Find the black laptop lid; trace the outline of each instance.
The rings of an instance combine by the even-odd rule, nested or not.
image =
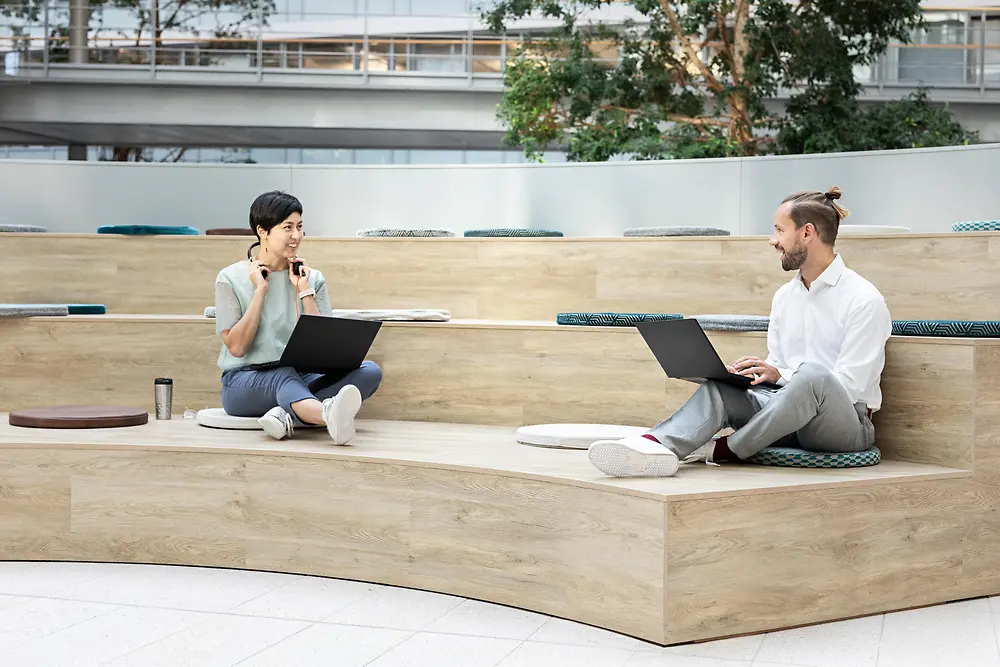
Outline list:
[[[718,379],[730,374],[697,320],[693,319],[671,320],[638,323],[637,328],[660,365],[669,377],[677,379]]]
[[[280,365],[294,367],[298,372],[331,374],[343,376],[361,366],[381,326],[381,322],[303,314],[298,320],[281,358]]]

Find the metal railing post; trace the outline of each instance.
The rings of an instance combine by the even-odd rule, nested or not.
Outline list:
[[[49,72],[49,53],[50,47],[49,24],[49,9],[50,5],[49,0],[44,0],[43,25],[43,75],[47,77]]]
[[[264,17],[264,5],[263,0],[258,0],[257,15],[257,53],[256,57],[257,61],[257,81],[262,81],[263,77],[263,39]]]
[[[369,51],[370,43],[369,36],[368,13],[368,0],[364,0],[363,5],[363,29],[362,64],[363,83],[366,84],[369,82]]]
[[[978,79],[979,77],[980,92],[981,96],[985,97],[986,91],[985,70],[986,48],[986,29],[987,25],[986,16],[986,11],[982,10],[980,15],[981,23],[980,33]]]
[[[150,53],[149,57],[150,63],[150,79],[155,79],[156,75],[157,43],[157,38],[155,24],[151,26]],[[157,11],[153,4],[157,0],[150,0],[150,12]]]
[[[466,48],[468,49],[466,55],[466,60],[468,85],[471,87],[473,84],[474,58],[473,52],[474,38],[474,26],[472,13],[467,2],[468,20],[468,27]]]

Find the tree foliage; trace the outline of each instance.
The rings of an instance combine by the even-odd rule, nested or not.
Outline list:
[[[505,77],[506,91],[497,113],[508,128],[506,141],[536,158],[550,144],[564,144],[570,160],[598,161],[625,154],[634,159],[736,156],[781,151],[796,144],[809,150],[815,143],[806,136],[829,121],[843,131],[860,112],[856,100],[860,90],[853,68],[870,64],[894,41],[907,42],[913,29],[922,23],[919,0],[675,0],[631,0],[625,20],[600,22],[595,17],[623,3],[606,0],[497,0],[482,16],[493,31],[514,33],[518,21],[530,16],[552,18],[558,26],[535,36],[526,33],[523,46],[508,62]],[[782,90],[792,92],[787,116],[771,116],[764,103]],[[870,114],[873,137],[886,120]],[[839,137],[829,145],[851,144]],[[910,101],[913,110],[921,104],[920,98]]]

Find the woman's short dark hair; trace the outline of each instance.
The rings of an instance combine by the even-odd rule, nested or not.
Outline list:
[[[249,227],[259,239],[249,247],[247,253],[248,259],[252,257],[253,248],[260,245],[260,236],[257,230],[258,226],[266,232],[279,225],[295,212],[302,216],[303,208],[301,203],[295,196],[279,191],[271,191],[259,195],[251,205],[249,215]]]

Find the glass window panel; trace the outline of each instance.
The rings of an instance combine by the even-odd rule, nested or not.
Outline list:
[[[500,73],[502,69],[501,55],[502,47],[498,40],[484,40],[473,42],[473,72],[490,73]]]
[[[385,149],[360,149],[355,151],[355,164],[392,164],[392,151]]]

